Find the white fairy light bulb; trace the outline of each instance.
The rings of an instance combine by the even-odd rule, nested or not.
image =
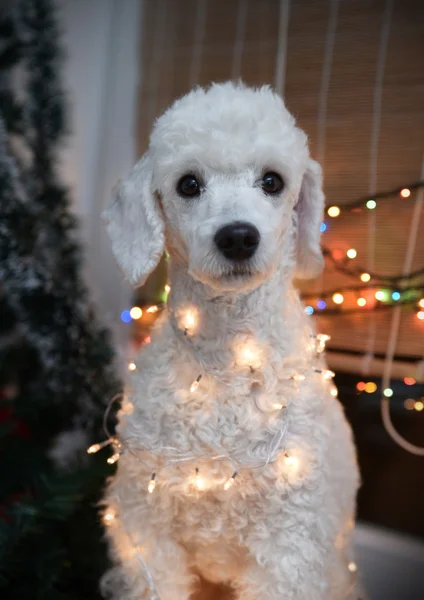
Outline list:
[[[354,561],[350,561],[348,565],[348,568],[351,573],[355,573],[357,570],[357,565]]]
[[[101,444],[97,443],[92,445],[87,449],[87,453],[92,454],[94,454],[98,452],[101,448]]]
[[[196,323],[196,319],[194,314],[193,311],[188,310],[186,314],[184,319],[184,323],[186,328],[189,329],[194,327]]]
[[[261,363],[262,359],[262,348],[257,345],[254,340],[247,340],[236,345],[235,351],[236,361],[239,366],[246,367],[250,367],[251,370],[259,367]]]
[[[115,441],[112,437],[111,439],[104,440],[106,441],[100,443],[96,443],[92,445],[87,449],[87,453],[90,454],[94,454],[96,453],[105,447],[111,444]]]
[[[147,489],[148,493],[151,494],[154,492],[156,485],[156,473],[153,473],[149,482]]]
[[[323,378],[327,380],[331,379],[335,377],[335,373],[332,371],[327,369],[323,371]]]
[[[204,490],[206,486],[205,480],[203,478],[200,474],[199,468],[196,467],[195,484],[196,488],[200,491]]]
[[[290,471],[294,472],[298,470],[299,464],[299,459],[295,456],[292,454],[287,453],[289,452],[284,452],[284,461],[286,466],[289,467]]]
[[[192,383],[190,387],[190,392],[193,393],[198,389],[200,380],[201,380],[202,376],[202,374],[199,374],[199,375]]]
[[[171,290],[171,286],[168,284],[167,283],[164,287],[164,291],[168,294],[169,294]]]
[[[114,464],[119,461],[120,455],[119,453],[115,453],[107,459],[107,463],[112,465],[113,464]]]
[[[292,376],[292,378],[293,380],[299,382],[304,381],[306,377],[305,375],[300,373],[297,373]]]
[[[134,405],[133,403],[129,401],[125,401],[122,405],[122,407],[121,408],[124,414],[129,415],[133,414],[134,410]]]
[[[157,312],[159,309],[160,308],[156,305],[152,305],[154,306],[150,306],[147,310],[147,314],[148,313],[152,314]]]
[[[316,336],[317,340],[317,344],[316,349],[317,353],[322,353],[325,349],[327,341],[331,339],[329,335],[325,334],[319,334]]]
[[[195,311],[192,309],[185,312],[182,318],[182,324],[184,328],[184,335],[187,335],[192,332],[196,325],[197,321]]]
[[[132,371],[136,370],[136,364],[134,362],[130,362],[128,365],[128,370]]]
[[[338,390],[336,386],[334,385],[332,385],[330,389],[330,393],[332,397],[337,397],[338,395]]]
[[[278,402],[274,402],[276,403],[273,403],[273,407],[275,410],[279,410],[283,409],[283,404]]]
[[[115,520],[116,516],[113,512],[109,511],[105,513],[103,517],[103,522],[107,525],[108,525]]]
[[[236,477],[237,477],[238,473],[236,470],[229,479],[225,482],[224,486],[224,490],[226,491],[230,489],[233,485]]]

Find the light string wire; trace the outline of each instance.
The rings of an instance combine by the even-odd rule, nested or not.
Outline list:
[[[422,189],[417,196],[411,221],[408,243],[402,271],[405,275],[409,273],[411,269],[417,242],[420,223],[423,210],[424,198],[424,193]],[[400,328],[401,310],[401,306],[395,308],[393,313],[385,362],[382,381],[382,390],[389,388],[393,363]],[[383,423],[387,432],[394,441],[405,450],[417,456],[424,456],[424,447],[419,446],[411,443],[398,433],[392,422],[390,412],[390,397],[385,397],[382,393],[381,404],[381,411]],[[423,157],[421,171],[421,177],[424,177],[424,155]]]
[[[162,465],[155,468],[153,481],[156,481],[156,474],[170,465],[183,462],[226,461],[236,466],[234,478],[243,470],[264,468],[269,464],[276,461],[285,450],[280,447],[287,431],[289,419],[287,406],[280,405],[281,415],[284,411],[284,419],[282,425],[273,435],[268,445],[269,449],[266,458],[259,461],[255,459],[247,460],[243,459],[236,453],[221,452],[217,454],[205,453],[180,453],[176,447],[163,447],[159,452],[152,448],[144,445],[140,448],[139,440],[136,440],[138,445],[137,450],[150,453],[156,459],[161,459]],[[260,381],[256,378],[255,369],[251,369],[250,376],[233,379],[228,383],[222,376],[225,371],[207,368],[204,361],[198,354],[195,349],[190,335],[186,335],[186,329],[179,328],[174,312],[168,308],[169,321],[175,332],[193,353],[201,372],[193,383],[200,382],[205,374],[212,376],[217,380],[228,385],[234,385],[234,382],[253,383]],[[112,435],[107,424],[112,407],[125,393],[119,393],[112,397],[108,404],[104,416],[103,425],[107,441],[93,445],[88,449],[88,453],[94,453],[106,446],[114,444],[116,451],[107,461],[111,464],[117,462],[122,454],[127,451],[144,463],[129,444],[132,438],[120,440],[117,436]],[[318,368],[313,366],[314,358],[323,352],[329,336],[310,333],[310,337],[315,341],[310,346],[311,354],[309,359],[302,368],[289,377],[287,381],[301,382],[305,379],[308,373],[320,374],[324,379],[330,379],[335,376],[331,370]],[[196,391],[197,385],[193,388],[192,384],[192,392]],[[301,389],[294,389],[297,394]]]
[[[380,36],[380,42],[377,62],[373,101],[373,118],[370,147],[369,194],[373,195],[376,191],[378,160],[378,156],[381,122],[383,86],[387,52],[393,8],[393,0],[386,0],[386,4]],[[368,217],[368,270],[373,272],[375,261],[376,227],[376,213],[372,210]],[[373,314],[369,320],[369,327],[367,347],[367,352],[363,362],[363,374],[368,372],[374,351],[377,329],[377,323]]]
[[[341,211],[341,215],[359,214],[360,211],[354,210],[359,208],[366,207],[368,201],[373,200],[387,200],[398,199],[404,189],[409,192],[416,191],[424,187],[424,180],[420,179],[420,180],[408,183],[402,186],[379,192],[371,192],[366,196],[362,196],[359,198],[343,203],[340,207]],[[410,194],[406,197],[409,198]]]
[[[380,275],[375,272],[367,270],[361,267],[355,267],[350,269],[341,263],[336,259],[328,248],[323,247],[323,255],[333,263],[333,267],[345,275],[356,278],[360,274],[365,272],[369,274],[371,280],[392,282],[395,284],[404,281],[408,281],[424,275],[424,267],[421,267],[413,272],[409,273],[406,276],[403,271],[401,273],[394,275]],[[370,286],[362,286],[365,288]]]

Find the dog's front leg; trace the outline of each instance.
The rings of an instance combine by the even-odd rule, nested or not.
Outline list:
[[[343,583],[339,580],[336,591],[330,574],[332,562],[337,560],[337,555],[334,550],[316,536],[314,531],[292,522],[289,529],[282,527],[280,531],[276,531],[274,518],[274,524],[263,522],[249,535],[247,542],[249,556],[245,568],[233,583],[239,600],[345,600],[352,588],[352,578],[346,566],[343,577]]]
[[[114,600],[188,600],[198,579],[190,571],[187,553],[173,536],[173,523],[175,512],[170,505],[172,501],[165,490],[158,489],[152,494],[147,493],[145,487],[141,488],[136,481],[148,481],[148,474],[142,474],[138,478],[129,477],[125,470],[132,456],[123,458],[121,467],[108,489],[105,500],[109,513],[115,516],[107,522],[107,535],[115,567],[106,573],[102,581],[102,590],[106,597]]]

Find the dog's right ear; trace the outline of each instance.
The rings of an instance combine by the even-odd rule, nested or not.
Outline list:
[[[152,160],[147,152],[133,169],[126,179],[119,182],[114,190],[114,195],[111,206],[102,214],[111,240],[113,252],[128,281],[135,286],[140,286],[144,284],[148,276],[157,265],[164,250],[164,221],[153,189],[152,178]]]

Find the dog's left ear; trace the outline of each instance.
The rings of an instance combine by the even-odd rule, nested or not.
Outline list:
[[[118,183],[114,191],[112,203],[103,215],[112,244],[112,250],[119,265],[122,269],[128,281],[135,286],[140,286],[144,284],[148,276],[158,264],[164,250],[164,220],[153,189],[152,176],[152,160],[147,152],[133,169],[126,179]]]
[[[321,271],[324,265],[324,261],[320,245],[320,227],[323,220],[324,202],[324,194],[322,188],[322,171],[319,163],[311,159],[308,159],[307,167],[303,177],[300,193],[296,207],[298,228],[297,233],[297,249],[295,277],[301,279],[311,279],[317,276]]]

